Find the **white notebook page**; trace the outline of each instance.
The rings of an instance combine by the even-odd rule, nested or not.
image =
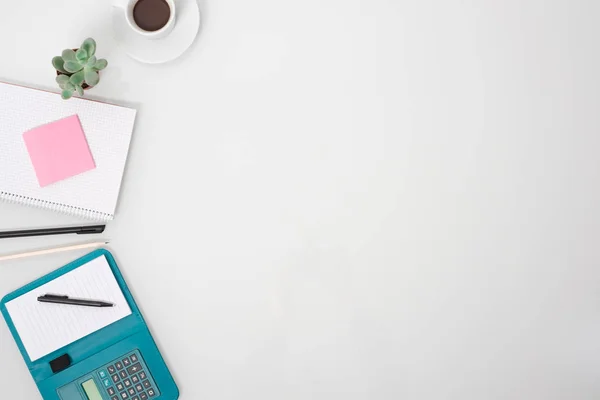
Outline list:
[[[136,113],[134,109],[74,97],[68,101],[62,100],[59,94],[8,84],[0,82],[0,198],[22,204],[46,208],[96,220],[110,220],[114,217],[130,144]],[[73,115],[78,115],[96,166],[93,170],[80,174],[44,187],[40,187],[22,136],[24,132],[43,125]]]
[[[31,360],[34,361],[46,355],[107,326],[131,314],[131,310],[105,257],[101,256],[86,264],[5,304],[18,333]],[[116,306],[101,308],[54,304],[37,302],[37,298],[46,294],[58,294],[76,298],[99,300],[110,302]]]

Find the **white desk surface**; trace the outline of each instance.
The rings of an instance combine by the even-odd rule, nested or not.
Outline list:
[[[227,400],[518,399],[529,400],[598,399],[600,393],[600,61],[598,45],[600,2],[580,0],[481,1],[435,0],[311,0],[294,3],[276,0],[202,0],[204,28],[190,52],[176,61],[159,67],[140,64],[123,55],[111,37],[108,0],[4,1],[0,15],[0,79],[54,88],[51,57],[91,35],[98,40],[98,53],[111,63],[90,97],[117,100],[140,108],[117,217],[105,233],[181,389],[182,400]],[[0,323],[0,397],[32,400],[40,397],[4,324]],[[0,293],[4,294],[77,257],[81,252],[0,265]],[[0,229],[61,225],[79,221],[44,211],[1,204]],[[0,253],[78,241],[77,236],[0,241]]]

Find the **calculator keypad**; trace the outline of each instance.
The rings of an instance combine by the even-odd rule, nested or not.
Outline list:
[[[151,400],[159,396],[160,394],[138,350],[134,352],[119,358],[102,368],[98,371],[98,375],[108,395],[111,400]]]

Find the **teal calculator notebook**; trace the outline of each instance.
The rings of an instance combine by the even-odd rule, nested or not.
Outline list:
[[[176,400],[179,396],[178,388],[126,284],[112,255],[108,250],[99,249],[5,296],[0,302],[0,310],[31,374],[44,400]],[[110,302],[114,307],[87,307],[39,302],[36,298],[49,294],[67,295],[71,297]]]

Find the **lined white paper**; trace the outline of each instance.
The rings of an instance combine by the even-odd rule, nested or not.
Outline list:
[[[101,256],[86,264],[7,303],[6,307],[31,361],[35,361],[44,356],[105,327],[131,314],[131,310],[105,257]],[[106,301],[115,304],[115,306],[102,308],[55,304],[38,302],[36,298],[46,294],[57,294],[77,298]]]

